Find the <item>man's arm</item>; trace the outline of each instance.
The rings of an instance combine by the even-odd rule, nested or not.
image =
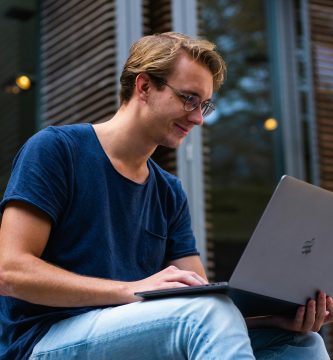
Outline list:
[[[139,300],[134,295],[135,291],[151,290],[189,285],[198,285],[204,281],[192,271],[180,270],[172,266],[146,279],[133,282],[125,282],[89,277],[76,274],[46,262],[40,258],[46,246],[51,230],[51,221],[48,216],[33,206],[17,201],[12,201],[7,205],[3,215],[0,231],[0,295],[11,296],[33,303],[51,306],[67,307],[94,306],[129,303]]]

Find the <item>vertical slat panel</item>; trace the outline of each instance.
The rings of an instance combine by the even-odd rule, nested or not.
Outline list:
[[[309,17],[311,37],[313,76],[315,104],[318,149],[319,169],[320,185],[329,190],[333,191],[333,92],[333,2],[330,0],[309,0]],[[331,357],[333,357],[333,326],[329,325],[323,329],[323,333],[326,344]]]
[[[210,136],[208,127],[204,126],[202,131],[203,141],[203,152],[204,174],[204,184],[205,206],[206,234],[207,248],[206,252],[207,260],[207,266],[208,276],[211,281],[219,281],[222,279],[215,279],[215,268],[216,267],[215,260],[214,233],[213,234],[212,208],[212,195],[211,175],[212,177],[211,168],[211,160],[210,149],[209,142],[210,144],[209,136]]]
[[[212,206],[212,190],[211,175],[212,177],[211,168],[210,139],[210,128],[204,125],[202,133],[203,151],[204,177],[204,190],[205,206],[206,234],[207,248],[206,252],[207,260],[207,266],[208,276],[211,281],[219,281],[222,279],[216,279],[215,249],[214,242],[214,232],[212,216],[213,207]],[[198,35],[202,37],[203,31],[203,26],[201,13],[202,11],[202,5],[200,1],[197,1],[198,27]]]
[[[144,34],[147,35],[164,32],[171,31],[172,27],[171,2],[170,0],[143,0],[142,4],[143,6],[143,14]]]
[[[310,0],[310,16],[311,34],[314,83],[315,105],[316,113],[318,145],[320,176],[320,185],[325,188],[333,191],[333,96],[333,5],[332,1],[322,0]]]
[[[172,5],[170,0],[143,0],[143,16],[144,34],[146,35],[164,32],[172,30]],[[205,206],[207,241],[207,265],[208,275],[212,280],[214,277],[214,261],[213,256],[214,252],[212,234],[211,227],[212,229],[211,219],[210,184],[209,161],[209,150],[206,139],[207,139],[207,135],[206,130],[203,131],[204,151],[204,172]],[[177,166],[176,151],[159,146],[153,155],[154,160],[158,162],[161,167],[174,174],[177,174]]]
[[[101,122],[107,120],[115,113],[117,105],[117,97],[115,68],[116,68],[115,6],[114,1],[106,0],[84,0],[80,1],[74,0],[65,1],[61,0],[46,0],[41,3],[41,52],[40,65],[41,73],[40,102],[40,118],[41,126],[54,125],[83,122]]]
[[[171,31],[172,26],[171,9],[171,0],[143,0],[142,4],[143,8],[143,31],[144,35],[150,35],[156,33],[160,33],[164,32]],[[171,173],[176,174],[177,171],[176,166],[176,154],[175,150],[170,149],[160,146],[159,146],[153,155],[153,159],[162,167]]]
[[[144,34],[146,35],[155,33],[159,33],[172,30],[172,2],[169,0],[143,0],[143,16]],[[212,280],[214,277],[213,246],[210,215],[211,207],[210,203],[209,180],[209,159],[207,142],[204,141],[204,177],[205,205],[206,231],[208,234],[208,240],[206,252],[207,256],[207,265],[208,275]],[[163,168],[172,173],[177,174],[177,156],[176,151],[159,146],[153,156],[154,160],[158,162]]]

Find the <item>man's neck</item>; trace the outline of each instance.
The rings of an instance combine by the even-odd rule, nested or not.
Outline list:
[[[103,149],[114,167],[119,173],[133,181],[139,183],[144,183],[148,177],[149,173],[147,162],[149,158],[156,148],[155,144],[149,142],[145,137],[142,129],[135,125],[135,121],[130,118],[131,112],[127,109],[121,108],[110,121],[100,124],[94,125],[94,129]]]

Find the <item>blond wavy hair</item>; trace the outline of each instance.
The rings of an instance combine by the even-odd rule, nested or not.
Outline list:
[[[207,67],[213,76],[213,86],[215,91],[220,87],[224,80],[226,69],[226,65],[222,57],[216,52],[214,44],[206,40],[192,38],[183,34],[174,32],[165,32],[167,33],[156,34],[143,37],[131,46],[128,59],[123,69],[120,79],[121,86],[120,93],[120,98],[121,104],[126,103],[131,99],[134,89],[136,76],[141,73],[148,73],[159,89],[163,86],[157,79],[165,80],[172,71],[175,63],[181,53],[184,52],[192,58]]]

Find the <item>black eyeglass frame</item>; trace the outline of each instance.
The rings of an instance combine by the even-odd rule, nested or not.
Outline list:
[[[164,80],[160,78],[157,79],[160,83],[165,85],[171,89],[178,97],[183,99],[184,101],[184,110],[188,112],[190,112],[196,110],[200,105],[202,115],[203,117],[207,117],[209,115],[216,109],[214,104],[212,102],[205,100],[207,101],[200,101],[199,97],[195,95],[191,95],[185,94],[179,91],[169,84]],[[197,104],[193,104],[193,99],[198,99]]]

